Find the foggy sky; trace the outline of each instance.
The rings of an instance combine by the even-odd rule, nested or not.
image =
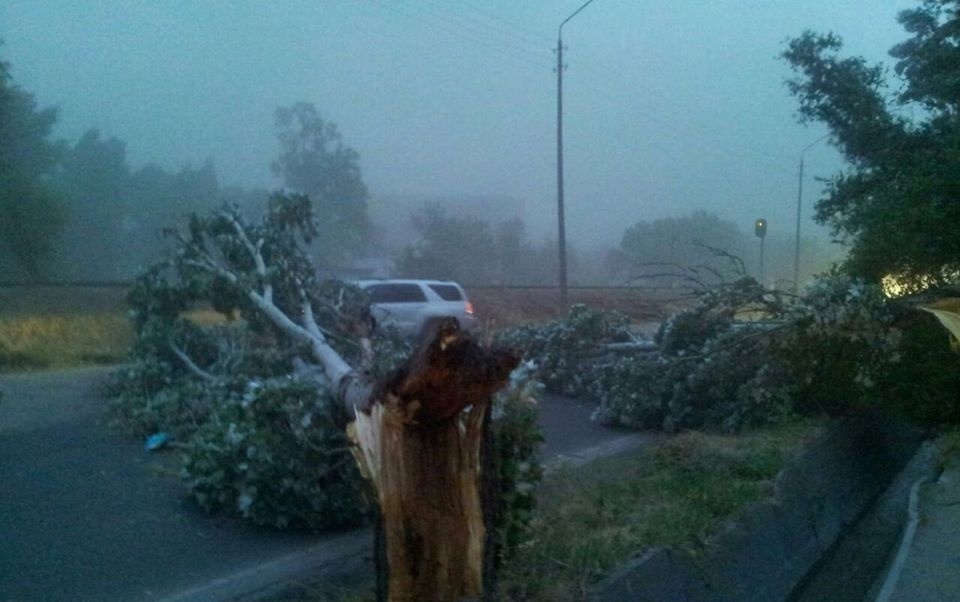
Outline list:
[[[521,200],[535,236],[556,232],[556,84],[554,48],[558,24],[584,0],[283,0],[278,2],[169,0],[154,2],[127,0],[4,0],[0,5],[0,56],[12,64],[13,80],[36,95],[41,106],[60,106],[57,135],[73,142],[90,126],[126,142],[131,167],[153,161],[170,170],[213,157],[222,183],[277,188],[268,166],[277,151],[272,110],[301,100],[314,103],[323,117],[338,124],[345,141],[360,153],[363,176],[373,196],[510,196]],[[779,56],[787,39],[809,29],[842,35],[847,52],[890,63],[885,51],[907,37],[894,19],[897,13],[918,3],[899,0],[597,0],[565,26],[564,119],[568,237],[575,242],[597,241],[616,246],[627,225],[704,208],[735,221],[747,232],[754,218],[766,217],[772,233],[794,231],[799,151],[826,131],[795,123],[796,103],[782,83],[791,74]],[[819,190],[812,177],[832,174],[840,165],[837,154],[824,143],[806,152],[805,218]]]

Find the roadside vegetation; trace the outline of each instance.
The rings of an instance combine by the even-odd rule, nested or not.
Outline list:
[[[501,571],[501,591],[506,600],[573,602],[588,599],[590,588],[617,566],[645,550],[660,546],[689,548],[696,553],[720,525],[750,503],[771,496],[775,475],[821,430],[815,422],[798,422],[733,436],[686,432],[647,450],[600,459],[578,468],[562,468],[545,479],[539,497],[541,504],[530,538]]]
[[[823,430],[817,421],[797,421],[786,425],[735,435],[713,435],[695,432],[685,433],[647,449],[596,460],[578,467],[562,467],[545,476],[538,495],[539,505],[526,538],[504,562],[499,575],[500,600],[518,602],[577,602],[589,599],[591,588],[612,570],[646,550],[659,546],[681,547],[697,554],[717,528],[752,502],[768,498],[774,491],[774,479],[783,467]],[[339,585],[301,582],[270,598],[268,602],[372,602],[372,584]]]
[[[34,314],[10,316],[0,316],[0,372],[21,370],[54,369],[117,363],[125,360],[134,341],[134,333],[125,316],[120,313],[66,313],[62,314]]]

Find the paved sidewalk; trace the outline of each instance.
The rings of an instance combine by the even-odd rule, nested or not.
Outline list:
[[[890,582],[885,592],[881,591],[876,602],[960,602],[960,459],[954,458],[936,482],[919,485],[912,527],[910,517],[905,530],[907,536],[903,542],[899,561],[895,560],[888,578]]]

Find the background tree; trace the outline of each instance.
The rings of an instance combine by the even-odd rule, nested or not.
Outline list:
[[[439,203],[429,203],[411,216],[411,223],[420,239],[404,247],[395,258],[394,273],[399,277],[448,279],[470,284],[493,284],[516,285],[551,284],[555,282],[555,249],[552,244],[545,248],[532,244],[527,236],[524,221],[516,218],[492,224],[472,215],[460,216],[451,214]]]
[[[678,274],[678,268],[703,266],[722,271],[730,265],[726,258],[719,257],[711,249],[719,249],[745,259],[753,256],[751,241],[734,223],[720,218],[714,214],[701,210],[684,217],[658,219],[651,222],[641,221],[628,228],[624,234],[620,246],[620,253],[610,255],[610,268],[622,270],[625,275],[631,278],[641,278],[667,274]]]
[[[420,240],[403,248],[395,261],[395,274],[401,277],[446,279],[476,283],[489,283],[494,279],[498,265],[495,237],[488,223],[474,216],[451,216],[439,203],[430,203],[411,216],[411,222]]]
[[[48,180],[61,160],[61,146],[48,140],[57,116],[54,108],[39,109],[33,95],[13,83],[8,64],[0,59],[0,217],[0,246],[6,255],[15,261],[5,269],[12,272],[21,271],[32,277],[39,277],[62,229],[66,214],[66,206],[49,185]]]
[[[154,163],[132,171],[127,162],[125,142],[116,138],[104,139],[96,129],[90,129],[72,147],[64,147],[62,167],[54,178],[57,188],[72,209],[64,225],[58,251],[61,273],[71,279],[127,279],[135,275],[139,269],[160,259],[162,244],[159,225],[173,222],[193,211],[214,208],[222,197],[212,159],[197,168],[188,165],[173,174]],[[83,261],[68,261],[80,257]]]
[[[889,52],[896,61],[893,73],[860,57],[841,58],[842,42],[836,35],[806,32],[791,41],[783,55],[798,75],[787,84],[800,103],[801,121],[820,121],[830,129],[832,143],[843,153],[850,166],[830,180],[825,197],[817,203],[815,219],[832,227],[834,234],[851,246],[846,266],[852,273],[877,281],[887,274],[894,274],[902,281],[919,287],[956,278],[960,268],[960,236],[956,236],[956,224],[960,223],[960,69],[960,6],[956,0],[925,0],[916,8],[902,12],[897,19],[912,36]]]
[[[131,276],[133,271],[124,269],[136,251],[128,232],[131,222],[136,219],[136,205],[131,198],[131,173],[126,161],[126,145],[117,138],[103,139],[98,130],[92,129],[82,135],[75,145],[65,149],[63,165],[56,179],[57,186],[63,196],[68,199],[72,210],[65,224],[58,250],[62,265],[68,257],[83,257],[84,261],[74,262],[60,266],[68,277],[76,279],[121,278]]]
[[[342,138],[335,124],[322,118],[311,103],[299,102],[288,108],[282,106],[275,111],[275,123],[281,152],[271,166],[274,173],[282,178],[288,188],[307,195],[315,203],[319,229],[317,243],[321,256],[332,263],[343,259],[346,253],[362,253],[370,243],[368,235],[371,229],[367,208],[368,192],[362,180],[358,152],[342,143]]]

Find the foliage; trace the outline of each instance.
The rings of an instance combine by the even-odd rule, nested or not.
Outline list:
[[[878,402],[887,408],[918,424],[934,426],[960,424],[960,354],[952,350],[946,332],[933,316],[925,312],[905,311],[896,315],[896,322],[901,334],[897,352],[902,360],[892,368],[875,375],[875,390],[880,393]]]
[[[492,425],[494,454],[497,467],[500,505],[496,521],[496,529],[501,561],[513,555],[519,547],[531,538],[531,525],[534,515],[537,487],[543,476],[538,449],[544,438],[537,422],[536,402],[544,386],[535,379],[535,366],[529,362],[518,367],[511,375],[509,385],[495,396]]]
[[[213,160],[207,160],[198,168],[187,165],[174,173],[153,163],[133,170],[127,162],[126,143],[114,137],[104,138],[97,129],[89,129],[75,143],[63,148],[63,163],[51,182],[68,202],[72,210],[64,226],[63,235],[57,248],[60,261],[59,270],[71,279],[131,279],[142,266],[154,263],[160,259],[163,241],[158,235],[158,224],[172,223],[189,212],[216,206],[220,190]],[[85,261],[62,261],[81,255]]]
[[[229,510],[255,523],[280,528],[322,529],[355,525],[365,520],[369,506],[364,497],[365,485],[358,471],[342,426],[343,418],[337,418],[339,404],[332,400],[329,391],[317,388],[316,383],[281,378],[250,381],[242,392],[235,391],[218,405],[213,413],[186,445],[181,476],[197,504],[206,511]]]
[[[348,419],[330,400],[329,380],[310,368],[310,352],[261,312],[244,290],[267,286],[269,301],[289,315],[299,316],[307,303],[318,325],[341,355],[360,365],[362,353],[354,330],[366,312],[366,299],[361,290],[340,282],[320,281],[301,246],[318,233],[306,196],[276,194],[259,223],[249,224],[233,206],[207,215],[192,215],[185,231],[170,231],[178,244],[173,257],[150,268],[138,278],[128,295],[136,338],[134,365],[120,371],[113,387],[115,416],[126,431],[142,436],[163,430],[174,437],[185,453],[182,476],[197,503],[208,510],[225,509],[259,524],[313,529],[352,524],[364,519],[366,505],[360,498],[364,487],[349,451],[343,428]],[[407,348],[387,332],[376,335],[371,344],[377,361],[366,367],[374,373],[384,373]],[[212,307],[228,319],[218,323],[198,323],[188,318],[188,309],[198,306]],[[251,248],[264,258],[265,264],[255,260]]]
[[[792,40],[783,56],[798,75],[788,85],[799,101],[802,120],[823,122],[830,130],[832,143],[845,155],[850,167],[830,180],[826,196],[817,203],[816,220],[831,225],[835,234],[851,244],[847,269],[876,283],[885,275],[894,274],[902,283],[924,285],[955,279],[960,267],[960,239],[953,230],[960,219],[957,176],[960,171],[960,89],[957,85],[960,51],[955,39],[960,17],[957,0],[922,0],[917,8],[901,12],[898,19],[912,37],[892,49],[895,76],[879,65],[870,65],[862,57],[841,58],[842,42],[836,35],[807,32]],[[896,93],[889,94],[888,80],[894,78]]]
[[[435,203],[426,205],[411,216],[411,224],[421,239],[402,248],[394,261],[394,272],[398,277],[450,279],[471,284],[493,283],[500,284],[530,284],[543,282],[545,270],[543,265],[551,265],[555,251],[536,247],[528,239],[523,221],[514,219],[493,224],[471,215],[461,217],[449,214],[441,205]]]
[[[960,416],[960,377],[955,368],[958,362],[942,332],[938,332],[935,320],[906,303],[884,297],[880,288],[839,274],[818,279],[798,298],[789,298],[762,289],[750,280],[710,292],[700,303],[665,322],[658,334],[660,352],[642,357],[627,357],[599,369],[593,396],[599,399],[598,420],[655,429],[658,415],[667,430],[708,427],[730,431],[782,421],[794,414],[845,414],[878,404],[924,424],[957,421]],[[733,319],[747,309],[750,321]]]
[[[0,225],[0,246],[6,255],[14,260],[14,265],[6,268],[23,270],[31,277],[39,276],[51,254],[55,241],[62,231],[67,209],[61,198],[52,190],[47,181],[60,163],[61,147],[48,140],[57,117],[55,108],[39,109],[33,95],[13,83],[8,62],[0,61],[0,179],[0,211],[3,215]]]
[[[747,250],[753,248],[752,242],[734,223],[721,219],[715,215],[701,210],[684,217],[659,219],[651,222],[641,221],[631,226],[625,231],[620,246],[623,261],[628,265],[631,278],[658,276],[672,277],[676,266],[709,266],[719,270],[726,267],[724,260],[710,250],[723,249],[729,253],[744,256]]]
[[[876,380],[898,362],[899,330],[894,326],[892,314],[879,288],[838,276],[818,280],[802,297],[791,299],[761,287],[749,277],[705,291],[699,303],[666,321],[657,334],[658,353],[640,358],[627,357],[602,370],[595,395],[601,400],[596,416],[601,421],[672,430],[703,427],[730,431],[783,421],[795,413],[843,413],[876,397]],[[602,387],[614,379],[618,386],[605,391]],[[655,424],[658,416],[664,417],[661,425]]]
[[[955,368],[958,361],[934,318],[904,302],[886,298],[878,285],[871,285],[842,274],[820,277],[800,297],[764,288],[748,276],[700,289],[693,304],[664,321],[655,337],[656,350],[626,351],[619,356],[603,351],[606,342],[632,340],[624,318],[607,321],[605,314],[577,306],[566,319],[539,326],[530,325],[500,333],[498,342],[524,349],[527,358],[539,364],[538,375],[551,390],[600,402],[593,418],[604,423],[647,429],[717,429],[729,432],[788,420],[792,415],[845,414],[870,405],[881,405],[926,424],[960,420],[960,375]]]
[[[633,340],[628,318],[618,312],[594,310],[579,304],[571,307],[566,317],[543,324],[529,324],[499,332],[496,336],[496,344],[521,350],[525,357],[535,362],[537,377],[549,390],[571,396],[582,396],[589,392],[592,377],[584,367],[584,362],[602,353],[601,346],[606,343],[626,342]]]
[[[171,258],[144,271],[127,294],[136,338],[133,364],[120,370],[111,388],[115,419],[127,432],[140,436],[166,431],[185,455],[181,474],[194,500],[204,509],[231,512],[258,524],[282,528],[321,529],[355,524],[367,518],[366,486],[355,465],[344,428],[350,417],[333,398],[329,379],[312,360],[310,349],[266,313],[276,310],[306,324],[313,322],[336,352],[375,381],[385,376],[410,354],[409,344],[387,328],[368,333],[368,301],[362,290],[342,282],[319,279],[303,247],[320,234],[306,195],[280,193],[273,195],[259,223],[248,223],[235,206],[191,217],[185,229],[168,233],[177,243]],[[533,505],[533,488],[540,476],[535,450],[540,438],[528,401],[539,389],[526,373],[517,373],[512,380],[512,389],[498,397],[493,446],[505,503],[498,529],[507,552],[521,539]],[[199,320],[189,311],[195,307],[211,308],[224,317],[220,321]],[[369,351],[358,342],[362,336],[370,336]]]
[[[285,185],[294,191],[307,195],[314,203],[318,218],[319,235],[316,240],[320,257],[325,261],[341,256],[345,251],[360,252],[369,242],[370,225],[367,210],[368,191],[362,180],[358,152],[342,143],[342,137],[335,124],[324,120],[311,103],[299,102],[288,108],[280,107],[275,112],[275,122],[280,150],[279,156],[272,164],[273,173],[283,178]]]

